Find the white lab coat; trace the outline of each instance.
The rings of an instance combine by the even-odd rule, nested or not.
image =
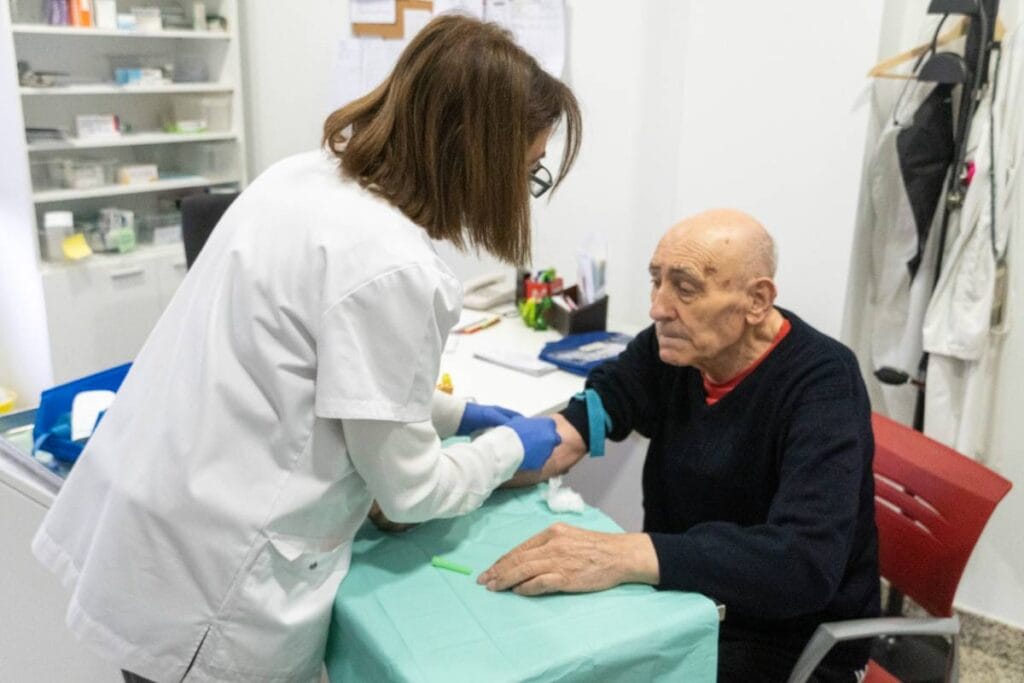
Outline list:
[[[991,321],[995,292],[996,262],[992,246],[992,191],[996,192],[995,247],[1002,253],[1007,247],[1010,230],[1020,220],[1021,180],[1015,176],[1024,155],[1021,109],[1024,105],[1024,68],[1021,63],[1024,52],[1020,29],[1004,39],[994,103],[990,87],[977,109],[969,137],[966,158],[975,162],[975,171],[960,210],[951,215],[942,272],[923,321],[923,345],[930,355],[927,379],[925,433],[979,460],[986,459],[994,375],[998,370],[1001,340],[1006,331],[1004,324],[993,327]],[[993,128],[990,112],[994,113],[995,159],[990,152],[990,134]],[[995,164],[996,180],[994,189],[990,176],[991,164]]]
[[[888,367],[903,371],[915,377],[922,353],[921,327],[931,291],[937,240],[942,213],[941,201],[936,211],[916,276],[912,281],[907,265],[916,252],[918,241],[914,216],[901,175],[896,144],[898,134],[912,124],[915,113],[935,88],[934,84],[910,82],[893,112],[888,113],[867,169],[867,194],[870,206],[869,222],[871,253],[869,280],[871,291],[870,301],[872,314],[867,321],[870,329],[869,345],[872,370]],[[895,386],[878,384],[884,405],[876,406],[894,418],[907,422],[912,420],[916,391],[911,385]]]
[[[434,386],[445,338],[460,313],[461,288],[422,230],[388,203],[340,177],[335,162],[320,151],[285,159],[265,172],[230,207],[143,348],[118,395],[36,535],[32,550],[71,587],[68,623],[74,633],[119,666],[158,681],[217,681],[317,681],[333,598],[349,566],[352,539],[374,497],[395,521],[414,521],[469,512],[517,468],[524,452],[515,432],[499,427],[470,444],[442,450],[430,415],[444,431],[454,431],[464,405],[457,401],[434,402]]]

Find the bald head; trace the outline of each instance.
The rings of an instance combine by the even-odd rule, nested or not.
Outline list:
[[[755,278],[773,278],[776,270],[777,256],[774,241],[762,224],[748,214],[734,209],[712,209],[687,218],[670,228],[659,244],[658,250],[672,252],[685,247],[694,248],[705,263],[704,276],[728,280],[736,286]]]

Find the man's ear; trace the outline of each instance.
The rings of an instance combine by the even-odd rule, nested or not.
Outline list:
[[[746,316],[748,324],[754,325],[762,322],[772,310],[777,293],[775,285],[772,279],[767,277],[761,277],[751,281],[747,289],[749,304]]]

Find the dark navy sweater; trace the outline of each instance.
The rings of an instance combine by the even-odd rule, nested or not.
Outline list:
[[[700,372],[695,368],[671,366],[660,360],[653,325],[639,334],[619,357],[592,370],[586,384],[598,392],[613,424],[608,437],[619,442],[634,430],[651,439],[643,474],[644,531],[650,535],[659,561],[661,588],[700,592],[724,604],[728,612],[722,631],[749,632],[773,640],[798,653],[818,623],[879,615],[879,583],[872,469],[873,443],[868,396],[854,355],[840,343],[820,333],[788,311],[781,311],[793,328],[755,370],[715,405],[707,406]],[[843,647],[826,660],[835,664],[862,665],[867,651],[863,644]],[[562,412],[585,439],[590,439],[585,406],[577,399]]]

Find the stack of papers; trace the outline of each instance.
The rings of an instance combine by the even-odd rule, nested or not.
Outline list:
[[[557,370],[557,366],[541,360],[535,356],[518,350],[500,349],[484,349],[473,352],[475,357],[499,365],[535,376],[542,376]]]

